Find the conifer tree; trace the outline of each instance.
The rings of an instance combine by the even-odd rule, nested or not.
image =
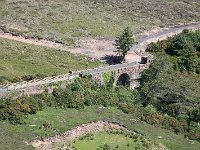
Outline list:
[[[116,47],[118,53],[122,58],[124,60],[126,55],[133,45],[134,44],[136,43],[133,37],[132,31],[131,31],[129,27],[125,28],[121,35],[117,37],[116,41],[115,39],[115,44],[114,44]]]

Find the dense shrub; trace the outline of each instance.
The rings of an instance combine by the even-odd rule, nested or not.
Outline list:
[[[184,133],[188,131],[188,123],[186,119],[179,120],[173,117],[170,117],[159,112],[155,108],[155,104],[156,106],[160,103],[153,102],[152,104],[152,100],[149,100],[151,106],[147,106],[147,108],[142,107],[140,100],[140,95],[136,90],[132,90],[128,88],[123,86],[114,88],[100,87],[96,85],[92,82],[90,78],[79,78],[72,84],[63,89],[61,88],[55,88],[52,94],[45,93],[38,95],[34,95],[29,97],[25,97],[19,98],[16,100],[1,99],[0,104],[0,120],[8,120],[12,123],[16,124],[23,123],[27,115],[37,113],[37,111],[44,109],[46,107],[69,108],[81,109],[87,106],[95,105],[112,106],[117,107],[126,113],[132,113],[140,119],[150,124],[175,131],[177,133],[181,132]],[[172,94],[167,96],[162,102],[166,101],[166,107],[170,99],[174,100],[170,103],[179,102],[180,97]],[[198,135],[196,132],[196,128],[191,126],[191,134],[187,133],[189,137],[197,139]],[[192,111],[192,116],[194,116],[192,121],[195,121],[194,117],[195,118],[199,115],[198,111]],[[142,98],[146,98],[143,95]],[[168,107],[164,108],[167,109]]]
[[[181,132],[188,132],[188,135],[190,138],[199,140],[199,127],[193,124],[200,122],[199,114],[200,110],[199,104],[200,96],[199,89],[200,91],[199,75],[194,72],[199,73],[200,59],[200,55],[199,51],[200,45],[200,31],[192,32],[188,30],[184,30],[183,32],[163,42],[167,44],[161,48],[161,41],[150,45],[147,49],[147,51],[152,52],[156,59],[155,59],[148,70],[144,71],[141,82],[141,86],[139,90],[143,106],[151,106],[156,108],[159,113],[153,112],[150,111],[148,114],[144,113],[141,115],[141,119],[149,123],[154,125],[163,127],[167,129],[173,129],[176,133]],[[163,114],[167,114],[166,116],[161,115]]]
[[[147,48],[146,51],[149,52],[161,52],[169,47],[169,42],[166,40],[161,40],[163,41],[159,41],[156,43],[150,43]]]
[[[146,50],[147,52],[160,53],[165,53],[170,56],[171,61],[174,65],[174,69],[182,72],[186,71],[190,73],[193,72],[199,73],[200,58],[200,30],[193,32],[192,32],[188,30],[184,30],[183,32],[179,34],[172,38],[168,38],[168,40],[166,40],[158,41],[157,43],[153,43],[149,44]]]
[[[69,108],[82,109],[86,106],[97,105],[102,105],[106,107],[109,106],[118,106],[119,102],[124,102],[135,103],[139,101],[139,97],[137,92],[125,87],[119,87],[115,89],[110,89],[106,87],[99,87],[93,83],[90,77],[86,77],[82,78],[75,79],[75,82],[65,88],[55,88],[52,94],[44,93],[39,95],[35,95],[28,97],[22,97],[16,100],[10,100],[4,99],[0,101],[0,120],[4,120],[8,119],[14,123],[21,123],[25,117],[29,114],[35,114],[37,111],[42,110],[46,107],[52,107]]]

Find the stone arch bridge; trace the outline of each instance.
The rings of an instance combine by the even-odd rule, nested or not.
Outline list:
[[[125,85],[125,84],[129,84],[131,88],[135,88],[139,86],[138,82],[137,82],[141,77],[141,73],[150,66],[148,65],[150,64],[142,64],[135,62],[133,63],[112,65],[110,66],[105,66],[97,68],[84,70],[70,73],[58,76],[49,77],[41,79],[33,80],[26,82],[27,81],[17,83],[9,84],[0,88],[0,93],[4,93],[15,90],[24,90],[29,88],[40,87],[47,85],[61,82],[65,81],[67,82],[72,81],[77,78],[80,77],[87,75],[92,75],[92,79],[97,83],[101,85],[105,84],[104,83],[103,74],[109,72],[115,72],[115,77],[114,77],[117,82],[117,83]]]
[[[136,89],[139,85],[139,83],[138,81],[141,77],[141,73],[146,69],[147,69],[149,65],[150,64],[129,63],[131,64],[121,64],[107,67],[103,68],[98,68],[96,71],[92,72],[86,72],[88,71],[81,73],[84,75],[90,74],[91,76],[92,74],[92,78],[94,82],[100,85],[104,85],[105,84],[104,77],[104,73],[108,73],[109,72],[114,74],[114,78],[115,84],[127,85],[134,89],[135,87]]]

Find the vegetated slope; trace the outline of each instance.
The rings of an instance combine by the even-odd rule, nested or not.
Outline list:
[[[96,67],[101,64],[100,63],[100,62],[95,61],[93,62],[86,60],[84,56],[76,56],[68,52],[57,49],[42,47],[29,44],[25,44],[23,43],[10,40],[2,39],[0,37],[0,83],[7,82],[5,81],[15,82],[21,80],[28,80],[41,77],[67,73],[71,70],[77,70],[89,68]]]
[[[125,131],[116,131],[112,130],[114,131],[110,131],[93,134],[87,134],[77,139],[69,144],[63,144],[63,146],[58,147],[67,147],[72,149],[83,150],[102,150],[109,149],[107,150],[115,149],[126,150],[141,149],[158,150],[163,149],[167,150],[169,149],[159,146],[160,145],[155,142],[152,142],[152,141],[141,136],[139,136],[133,133],[132,134]],[[57,148],[55,145],[55,149]]]
[[[176,118],[179,120],[183,120],[187,121],[188,127],[188,134],[190,138],[200,140],[200,127],[197,122],[200,122],[200,76],[199,72],[200,62],[200,31],[192,32],[185,30],[180,34],[179,34],[173,38],[155,43],[150,44],[147,50],[156,56],[156,60],[154,62],[148,70],[144,72],[142,80],[142,86],[140,90],[141,94],[141,99],[145,105],[152,105],[160,111]]]
[[[158,127],[164,128],[163,131],[168,132],[174,131],[175,133],[187,136],[193,133],[188,131],[188,124],[187,120],[180,120],[174,117],[169,116],[161,113],[154,108],[150,106],[144,107],[141,104],[140,95],[136,90],[132,90],[128,87],[122,86],[113,87],[113,76],[107,77],[106,76],[107,84],[101,88],[93,83],[90,76],[87,76],[82,78],[78,78],[71,84],[67,85],[65,89],[58,87],[54,89],[52,94],[45,92],[39,95],[33,95],[29,97],[23,97],[15,99],[1,99],[0,102],[1,109],[0,110],[0,120],[3,122],[8,120],[11,124],[16,124],[16,128],[19,124],[23,124],[27,122],[27,116],[32,116],[33,117],[39,113],[43,110],[50,108],[49,107],[58,109],[58,110],[70,108],[73,110],[72,108],[83,110],[88,106],[98,106],[102,105],[105,107],[116,107],[126,113],[122,116],[119,114],[117,119],[113,119],[113,115],[107,118],[101,115],[101,111],[95,109],[96,113],[99,115],[97,120],[108,120],[119,123],[126,126],[128,129],[137,131],[147,135],[154,134],[149,132],[153,130],[151,125]],[[59,128],[62,130],[53,130],[49,128],[50,124],[56,125],[52,128],[55,128],[59,125],[57,121],[52,120],[53,115],[49,113],[49,115],[51,122],[43,123],[45,130],[50,129],[50,134],[57,133],[56,131],[62,131],[65,129],[65,123],[71,125],[74,123],[73,119],[77,119],[80,122],[86,123],[83,121],[89,122],[88,118],[93,118],[95,117],[93,113],[86,113],[87,117],[84,117],[84,119],[78,119],[79,115],[81,117],[81,113],[75,117],[68,117],[73,120],[63,122],[61,118],[60,126],[64,126],[64,128]],[[161,142],[161,143],[170,148],[175,149],[178,147],[183,149],[187,149],[188,145],[191,146],[186,139],[180,138],[187,143],[185,144],[178,144],[178,141],[173,142],[168,138]],[[139,122],[147,127],[141,129],[141,127],[133,128],[131,126],[135,125],[136,122]],[[45,118],[35,119],[40,122],[46,120],[47,116]],[[159,132],[154,136],[149,138],[157,139],[158,134],[162,134]],[[34,128],[30,134],[37,132],[38,128]],[[105,115],[110,115],[110,113],[103,110],[105,113]],[[130,118],[126,120],[126,115],[134,118]],[[59,114],[54,114],[57,118]],[[194,127],[193,129],[198,129],[198,127]],[[195,135],[198,134],[195,130]],[[130,121],[134,121],[131,124]],[[156,132],[158,130],[155,128]],[[123,121],[119,120],[123,119]],[[193,138],[195,137],[191,136]]]
[[[23,35],[36,36],[53,40],[57,40],[68,44],[80,37],[86,37],[90,36],[95,37],[101,36],[106,37],[114,37],[123,29],[128,26],[130,26],[135,34],[153,26],[163,26],[194,21],[199,21],[200,15],[200,4],[199,0],[189,0],[191,1],[183,0],[128,0],[124,1],[118,0],[111,0],[107,1],[103,0],[72,0],[68,1],[64,0],[59,0],[55,1],[49,0],[28,0],[30,1],[22,0],[0,0],[0,26],[9,30]]]
[[[54,108],[48,108],[42,111],[39,111],[36,115],[31,115],[25,120],[26,124],[17,125],[13,125],[6,122],[0,121],[0,136],[2,137],[0,140],[0,148],[5,149],[11,150],[16,149],[30,150],[32,145],[27,145],[26,142],[30,142],[38,137],[47,137],[52,136],[59,133],[63,133],[70,129],[82,124],[86,124],[93,121],[103,120],[112,121],[126,126],[130,130],[136,131],[145,135],[144,138],[149,138],[156,141],[156,142],[161,143],[167,147],[172,150],[189,150],[187,149],[199,150],[200,145],[198,142],[186,140],[182,134],[177,135],[170,131],[162,129],[161,128],[152,126],[146,123],[141,121],[137,121],[137,117],[132,114],[124,114],[121,110],[114,108],[107,108],[100,106],[90,106],[83,109],[78,110],[69,108],[62,109]],[[159,135],[163,138],[158,138]]]

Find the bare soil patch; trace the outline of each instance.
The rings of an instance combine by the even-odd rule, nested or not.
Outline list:
[[[31,44],[42,46],[59,49],[61,50],[68,51],[74,54],[82,54],[92,58],[93,59],[97,59],[102,60],[103,57],[110,56],[115,56],[117,52],[112,52],[116,49],[113,45],[114,41],[113,39],[105,38],[80,38],[80,39],[76,41],[76,43],[75,47],[71,47],[55,41],[51,41],[42,39],[35,37],[23,37],[19,35],[16,35],[0,29],[0,37],[13,40]],[[200,23],[190,23],[188,24],[180,24],[176,26],[167,28],[154,27],[150,30],[144,32],[135,36],[138,37],[138,44],[134,46],[133,47],[126,57],[126,62],[128,63],[138,61],[136,62],[140,62],[141,55],[145,55],[145,50],[148,44],[152,42],[157,42],[158,40],[162,40],[175,35],[179,33],[184,29],[189,29],[193,30],[200,29]]]
[[[88,133],[91,133],[105,131],[112,129],[121,130],[127,130],[126,128],[118,124],[111,123],[106,121],[97,121],[99,122],[94,122],[86,124],[81,125],[74,128],[68,131],[61,135],[57,135],[53,137],[38,139],[40,140],[36,140],[32,142],[31,141],[31,146],[32,145],[37,149],[43,150],[47,150],[51,149],[52,144],[57,143],[59,143],[65,141],[65,142],[74,140],[74,139],[79,137]]]

